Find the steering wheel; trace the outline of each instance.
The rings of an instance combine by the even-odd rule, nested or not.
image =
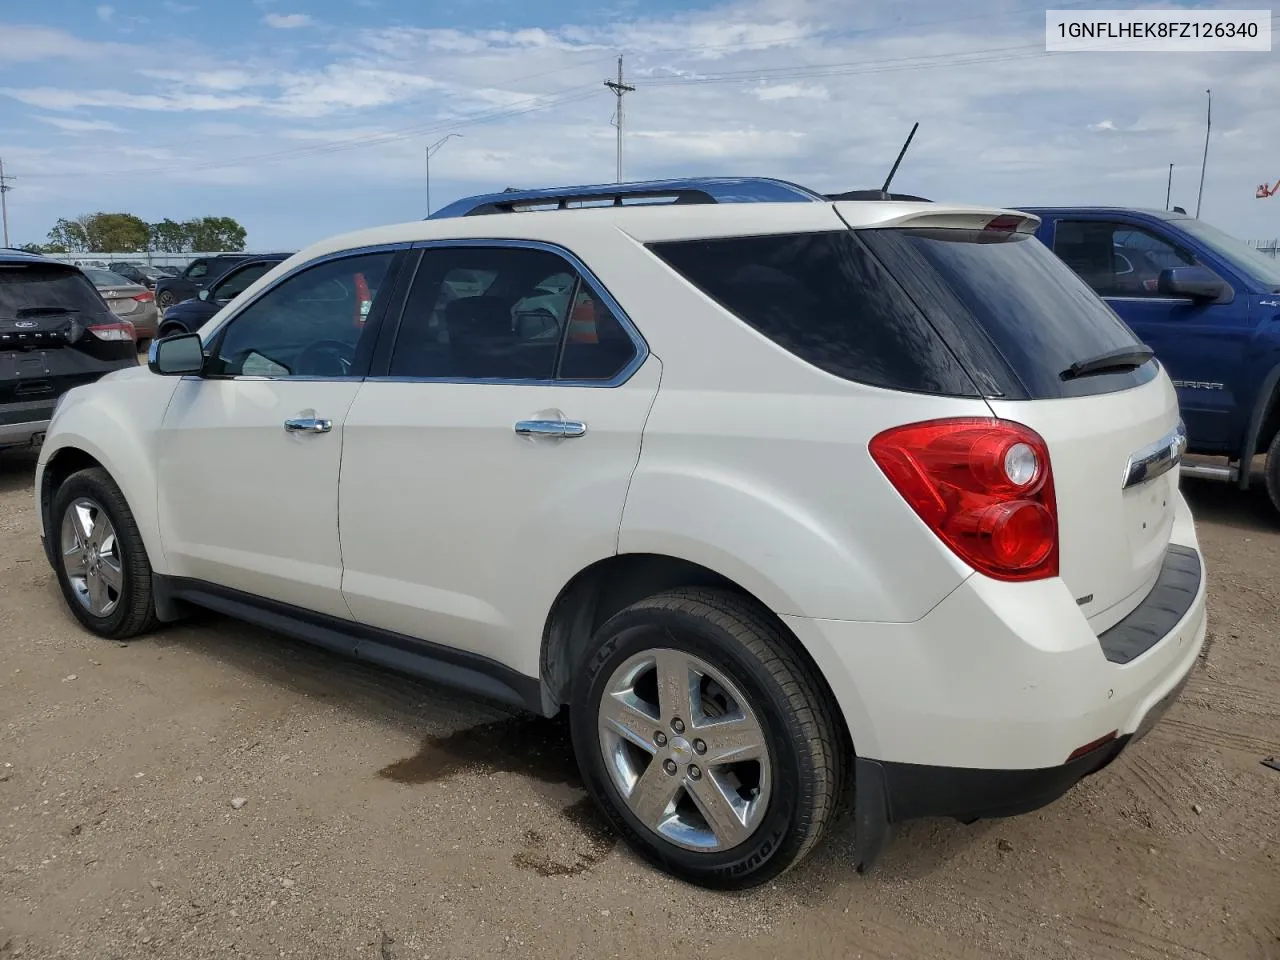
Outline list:
[[[294,364],[294,374],[302,376],[348,376],[354,359],[354,346],[345,342],[332,339],[326,339],[310,343],[297,354]]]

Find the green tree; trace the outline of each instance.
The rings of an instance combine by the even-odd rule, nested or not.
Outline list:
[[[197,251],[244,251],[247,234],[245,229],[232,217],[211,217],[207,216],[186,221],[183,225],[188,235],[191,249]]]
[[[138,252],[147,250],[150,237],[148,226],[145,221],[132,214],[99,212],[86,217],[85,230],[92,250],[111,253],[120,252]]]
[[[163,220],[149,225],[150,249],[160,252],[171,253],[180,253],[192,250],[190,235],[185,225],[168,218]]]
[[[77,252],[88,250],[88,238],[82,221],[84,217],[71,220],[60,218],[48,234],[49,246],[60,246],[63,250]]]

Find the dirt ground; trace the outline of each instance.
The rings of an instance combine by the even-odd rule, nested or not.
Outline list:
[[[78,628],[66,610],[39,547],[31,494],[34,459],[6,454],[0,467],[0,957],[110,959],[227,957],[400,960],[473,958],[938,958],[1126,958],[1280,958],[1280,774],[1260,762],[1280,750],[1280,527],[1261,493],[1240,496],[1230,487],[1187,481],[1211,575],[1209,644],[1185,695],[1147,739],[1047,809],[1021,818],[970,825],[925,820],[900,828],[874,874],[859,877],[851,867],[852,825],[845,821],[805,865],[771,885],[745,894],[717,894],[678,884],[643,865],[602,828],[580,789],[565,733],[558,723],[514,715],[212,615],[125,646],[97,639]]]

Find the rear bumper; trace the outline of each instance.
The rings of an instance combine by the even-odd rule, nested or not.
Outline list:
[[[918,622],[893,624],[783,617],[817,662],[844,714],[858,757],[890,763],[985,770],[1029,770],[1061,767],[1078,748],[1114,732],[1118,738],[1137,732],[1151,710],[1191,671],[1205,638],[1205,577],[1200,577],[1176,622],[1160,622],[1161,635],[1126,662],[1113,662],[1064,583],[1060,579],[1008,584],[974,574]],[[1179,494],[1171,544],[1200,557],[1190,514]],[[1129,616],[1140,621],[1146,602],[1164,602],[1155,592]]]
[[[40,438],[46,430],[51,419],[56,401],[43,401],[0,404],[0,447],[25,446],[31,445],[34,440]]]
[[[889,823],[924,817],[950,817],[966,822],[982,819],[1014,816],[1036,810],[1060,798],[1081,780],[1105,768],[1129,746],[1142,738],[1177,699],[1191,674],[1187,673],[1147,711],[1138,729],[1099,746],[1081,756],[1057,766],[1028,769],[982,769],[932,766],[859,759],[858,765],[859,791],[865,786],[884,789],[884,807]]]

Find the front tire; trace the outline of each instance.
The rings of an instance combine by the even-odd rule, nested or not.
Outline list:
[[[152,629],[156,623],[150,564],[136,521],[118,486],[104,470],[90,467],[72,474],[60,485],[53,499],[47,534],[52,539],[57,579],[70,610],[87,629],[103,637],[120,640],[131,638]]]
[[[168,290],[164,290],[156,297],[157,307],[160,310],[161,314],[175,303],[176,299],[173,293]]]
[[[1277,433],[1270,443],[1267,453],[1265,464],[1265,481],[1267,492],[1274,508],[1280,512],[1280,432]],[[1248,469],[1247,465],[1242,462],[1241,469]]]
[[[688,882],[720,889],[741,889],[764,883],[798,863],[812,850],[839,807],[844,779],[845,747],[829,696],[811,666],[797,654],[778,624],[748,600],[723,590],[685,589],[660,594],[627,607],[602,626],[573,690],[571,722],[575,750],[586,787],[624,840],[646,860]]]

